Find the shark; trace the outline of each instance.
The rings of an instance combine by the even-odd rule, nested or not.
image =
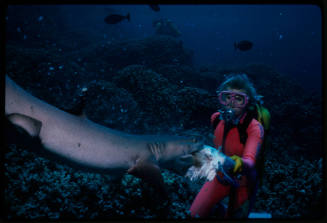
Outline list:
[[[38,138],[44,149],[74,163],[87,167],[98,169],[109,174],[121,175],[127,173],[143,179],[151,184],[163,194],[167,194],[161,172],[161,168],[166,168],[177,171],[186,170],[193,165],[193,154],[203,149],[203,143],[198,141],[194,138],[164,135],[141,135],[131,134],[106,127],[90,120],[84,115],[74,115],[60,109],[34,96],[15,83],[11,78],[6,75],[5,80],[5,115],[9,122],[21,128],[34,138]]]

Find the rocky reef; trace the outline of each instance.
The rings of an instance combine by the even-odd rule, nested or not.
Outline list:
[[[222,68],[218,66],[197,68],[192,66],[192,53],[183,47],[182,43],[172,37],[162,36],[155,36],[144,39],[119,42],[102,42],[88,45],[78,50],[58,52],[59,45],[40,48],[34,46],[22,47],[10,42],[6,45],[6,73],[15,81],[25,89],[41,99],[60,108],[71,108],[78,100],[78,94],[84,86],[89,89],[85,108],[87,116],[92,120],[108,127],[132,133],[149,134],[199,135],[207,144],[212,144],[212,132],[209,121],[211,114],[217,110],[217,100],[214,96],[216,88],[228,73],[245,72],[256,86],[258,93],[264,96],[264,104],[271,113],[271,129],[269,133],[270,146],[266,150],[265,175],[258,193],[254,211],[263,211],[271,213],[274,218],[318,218],[322,216],[323,176],[321,133],[322,129],[321,96],[314,93],[300,94],[305,90],[296,81],[278,73],[272,68],[263,64],[253,64],[243,67]],[[128,174],[119,179],[112,179],[108,175],[83,171],[34,152],[30,147],[38,147],[27,138],[25,143],[19,143],[22,134],[13,129],[11,141],[9,135],[5,149],[5,202],[7,217],[14,220],[67,219],[146,219],[150,218],[181,219],[189,218],[188,208],[204,182],[191,182],[187,179],[164,169],[163,174],[169,193],[169,200],[161,201],[157,193],[151,186]]]

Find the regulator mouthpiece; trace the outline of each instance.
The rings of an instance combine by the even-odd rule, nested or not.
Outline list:
[[[236,116],[234,111],[231,109],[224,109],[219,111],[221,115],[220,114],[220,119],[225,121],[227,123],[234,124],[232,125],[237,125],[239,122],[239,117]]]

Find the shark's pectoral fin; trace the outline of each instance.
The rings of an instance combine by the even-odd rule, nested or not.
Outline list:
[[[137,161],[137,163],[127,171],[128,173],[140,178],[154,186],[159,192],[161,196],[168,197],[168,195],[164,182],[163,178],[161,174],[160,168],[158,165],[151,161],[147,160],[139,160],[141,161]]]
[[[14,113],[7,116],[8,120],[14,124],[24,129],[30,135],[34,137],[39,135],[42,126],[42,122],[40,122],[40,121],[25,115],[20,114],[16,113]]]

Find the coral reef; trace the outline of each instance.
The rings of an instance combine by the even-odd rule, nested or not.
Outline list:
[[[172,37],[166,36],[151,36],[144,39],[138,39],[120,42],[114,41],[108,41],[91,45],[81,50],[81,51],[78,55],[82,63],[87,63],[89,68],[93,70],[95,66],[100,67],[106,71],[104,75],[106,79],[110,80],[113,73],[130,65],[134,65],[136,64],[143,65],[149,68],[155,68],[159,65],[171,64],[184,65],[192,65],[192,53],[188,49],[184,49],[182,42]]]
[[[298,160],[270,159],[265,162],[265,176],[263,186],[259,189],[257,202],[255,209],[272,213],[275,218],[284,218],[288,217],[297,218],[321,218],[323,210],[322,202],[323,202],[322,173],[322,158],[311,162],[302,157]],[[274,199],[277,197],[284,198],[282,199]]]
[[[72,50],[59,52],[57,46],[49,45],[43,48],[37,47],[24,47],[10,43],[6,45],[6,73],[21,86],[36,96],[60,108],[70,108],[77,102],[80,89],[86,86],[89,90],[85,110],[89,118],[103,125],[128,132],[144,134],[153,133],[165,133],[179,135],[196,135],[203,139],[206,144],[212,145],[212,131],[209,123],[210,115],[218,109],[214,91],[227,73],[245,72],[254,83],[259,94],[264,96],[265,105],[272,115],[271,129],[269,135],[270,147],[266,148],[265,174],[262,185],[259,190],[254,211],[266,211],[271,213],[274,218],[299,218],[322,217],[323,187],[322,181],[321,108],[321,97],[313,93],[299,94],[304,91],[295,81],[265,65],[254,64],[243,67],[222,68],[218,66],[197,68],[192,66],[191,53],[186,50],[178,40],[165,36],[156,36],[144,39],[119,42],[94,43],[76,51]],[[126,175],[121,179],[112,179],[107,175],[80,170],[32,151],[34,146],[27,140],[20,143],[20,138],[13,135],[11,141],[7,143],[4,162],[5,168],[5,202],[7,217],[11,219],[119,219],[151,218],[182,219],[189,219],[188,210],[203,182],[190,183],[186,178],[163,169],[164,180],[169,192],[169,201],[161,201],[153,187],[130,175]]]
[[[179,218],[186,218],[188,205],[194,197],[195,191],[200,188],[194,189],[194,185],[191,187],[185,178],[174,174],[166,170],[163,171],[164,180],[169,192],[169,201],[161,201],[159,196],[152,187],[131,175],[126,175],[119,179],[111,179],[108,175],[89,172],[83,172],[52,160],[47,159],[29,151],[22,147],[18,147],[14,144],[10,144],[5,157],[5,178],[7,185],[5,192],[5,198],[8,216],[10,220],[29,219],[82,219],[149,218],[166,218],[170,219]]]
[[[122,88],[120,88],[113,84],[113,83],[101,80],[99,81],[94,80],[88,84],[88,94],[86,103],[85,108],[85,112],[88,118],[100,124],[105,125],[109,127],[114,129],[134,132],[140,127],[142,120],[143,116],[141,115],[142,111],[131,93]],[[129,126],[129,128],[125,128],[124,126]]]

